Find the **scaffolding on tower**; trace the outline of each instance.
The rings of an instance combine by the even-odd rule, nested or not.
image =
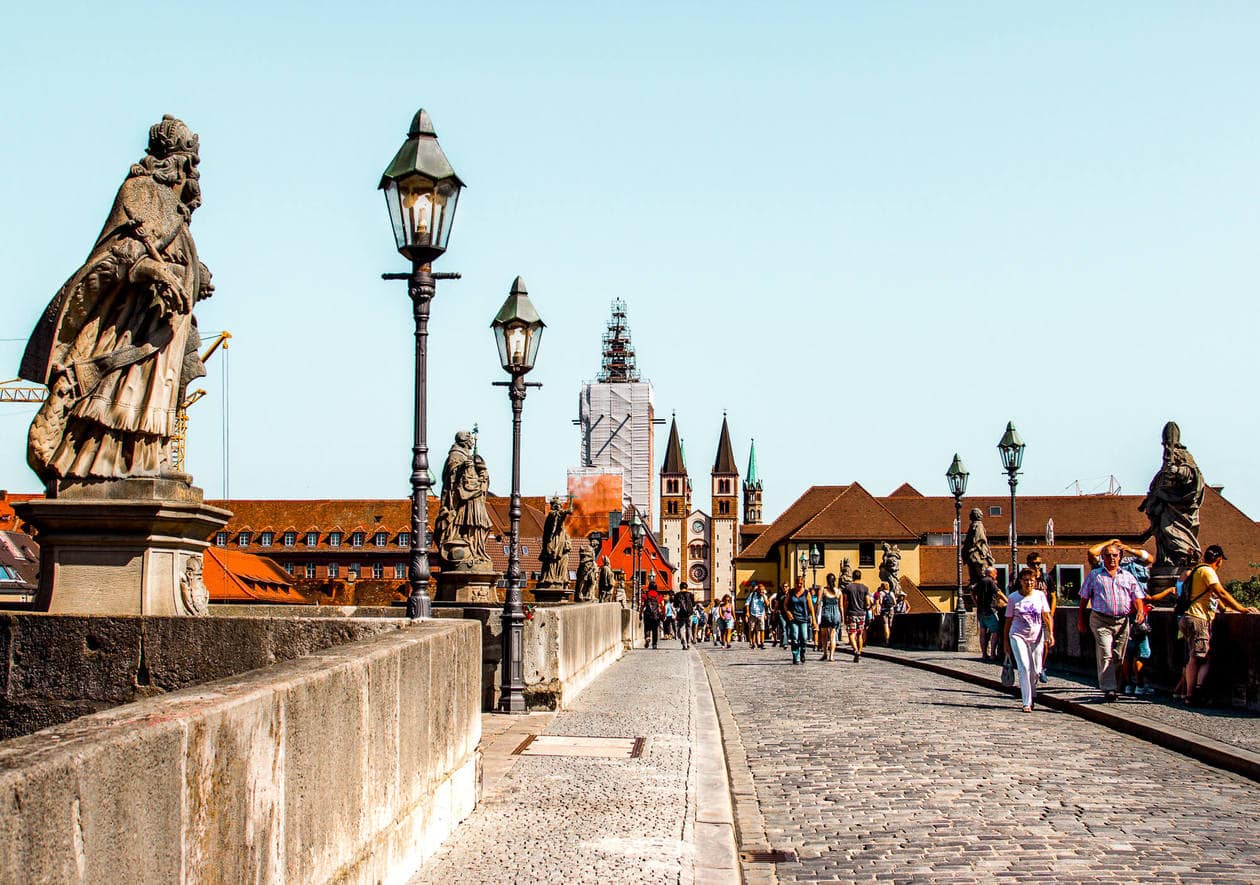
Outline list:
[[[602,340],[603,347],[601,369],[597,380],[602,383],[617,383],[638,382],[640,378],[636,363],[635,352],[631,342],[625,302],[620,299],[615,299],[612,304],[612,313]]]

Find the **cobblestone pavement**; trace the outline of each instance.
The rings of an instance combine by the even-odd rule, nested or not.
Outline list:
[[[708,650],[705,654],[718,680],[737,727],[723,736],[746,753],[769,846],[797,851],[799,861],[776,864],[778,881],[1159,881],[1211,882],[1260,880],[1260,785],[1068,715],[1040,709],[1032,714],[1020,713],[1018,700],[936,674],[870,658],[856,664],[847,658],[792,667],[784,651]],[[745,816],[739,815],[742,842],[761,835],[744,832]]]
[[[1254,752],[1260,752],[1260,713],[1226,708],[1190,708],[1172,699],[1170,692],[1159,692],[1153,696],[1133,697],[1121,695],[1116,707],[1170,727],[1198,734]],[[912,651],[879,647],[871,650],[941,664],[997,679],[1001,665],[983,662],[978,656],[936,651]],[[1062,672],[1051,668],[1051,681],[1040,689],[1080,702],[1097,702],[1101,696],[1096,681],[1078,674]]]
[[[737,881],[733,856],[726,876],[716,876],[698,860],[695,833],[697,779],[697,702],[708,704],[708,685],[697,655],[676,649],[633,650],[581,693],[570,708],[555,715],[545,732],[550,735],[647,737],[642,756],[636,760],[519,755],[470,816],[411,880],[412,885],[482,882],[608,883]],[[714,719],[709,748],[720,760],[721,748]],[[726,796],[725,779],[721,781],[722,799]]]

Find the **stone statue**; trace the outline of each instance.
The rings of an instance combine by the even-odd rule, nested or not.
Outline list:
[[[895,592],[900,589],[900,568],[902,555],[897,545],[884,542],[882,546],[883,553],[878,572],[880,580],[888,584],[889,589]]]
[[[553,498],[550,503],[550,509],[544,523],[542,546],[540,553],[541,577],[538,586],[563,588],[567,585],[568,559],[571,547],[569,537],[565,528],[565,522],[571,513],[571,509],[561,506],[558,498]]]
[[[983,578],[985,570],[993,565],[994,559],[982,520],[983,514],[979,508],[973,508],[969,513],[970,524],[962,545],[962,554],[968,569],[970,584],[974,585]]]
[[[491,561],[487,551],[487,540],[492,526],[486,503],[489,486],[489,477],[484,460],[476,454],[471,433],[460,430],[456,435],[443,469],[442,485],[434,531],[436,549],[446,570],[481,571],[490,569]]]
[[[199,139],[180,121],[168,115],[150,129],[146,155],[129,170],[91,254],[51,300],[29,340],[19,370],[21,378],[48,386],[48,395],[31,424],[28,440],[28,463],[54,495],[60,484],[143,477],[188,479],[175,474],[171,445],[177,413],[189,381],[206,374],[198,354],[200,342],[193,313],[195,303],[212,295],[211,275],[199,259],[188,225],[201,200],[198,181]]]
[[[1191,454],[1180,442],[1180,431],[1177,423],[1169,421],[1162,431],[1163,460],[1160,468],[1151,481],[1147,495],[1139,505],[1139,510],[1146,513],[1150,521],[1150,527],[1140,540],[1155,537],[1157,551],[1151,579],[1162,586],[1172,586],[1179,571],[1198,562],[1201,554],[1199,539],[1199,512],[1204,494],[1203,476]]]
[[[594,554],[590,547],[583,545],[579,551],[579,562],[577,570],[575,585],[575,598],[582,601],[589,601],[596,596],[598,578],[594,560]]]
[[[841,588],[852,582],[852,568],[851,563],[848,557],[843,557],[838,577],[838,583]]]
[[[194,555],[187,558],[184,572],[180,579],[180,600],[184,608],[184,613],[192,615],[205,615],[209,609],[209,595],[203,579],[203,561],[201,556]]]
[[[607,557],[602,560],[598,580],[599,601],[604,602],[612,601],[616,585],[615,578]]]

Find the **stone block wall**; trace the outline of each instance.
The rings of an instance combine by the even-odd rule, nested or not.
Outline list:
[[[373,620],[311,619],[289,610],[289,616],[263,618],[59,615],[38,613],[0,614],[0,741],[122,704],[261,667],[406,626],[406,619]]]
[[[87,716],[43,731],[0,743],[0,881],[18,883],[58,881],[249,882],[376,882],[397,879],[416,869],[477,802],[477,746],[480,736],[479,636],[474,623],[429,621]]]
[[[624,653],[622,617],[622,607],[616,603],[588,603],[573,605],[535,607],[533,621],[526,621],[524,665],[527,703],[531,709],[561,709]]]

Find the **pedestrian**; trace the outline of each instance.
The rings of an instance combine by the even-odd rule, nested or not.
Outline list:
[[[854,662],[859,662],[864,645],[866,624],[871,601],[870,589],[860,581],[862,574],[860,570],[855,570],[852,575],[852,579],[843,589],[841,600]]]
[[[789,646],[789,642],[786,613],[787,600],[791,594],[791,590],[788,584],[783,582],[778,597],[778,603],[775,614],[778,627],[778,646],[785,648]]]
[[[819,589],[815,582],[811,587],[809,591],[810,600],[816,614],[820,613],[819,598]],[[809,638],[809,645],[816,650],[820,650],[821,644],[819,631],[812,627]]]
[[[983,570],[981,579],[974,584],[973,591],[980,643],[982,652],[982,661],[1000,660],[998,648],[1001,643],[1001,623],[1005,615],[1006,599],[996,581],[996,569],[987,565]]]
[[[683,649],[688,648],[694,640],[695,622],[693,616],[695,605],[694,595],[690,591],[686,582],[680,582],[680,588],[674,595],[674,602],[677,614],[678,628],[678,637]]]
[[[1026,558],[1027,566],[1032,569],[1037,580],[1038,587],[1045,595],[1050,608],[1050,614],[1051,622],[1054,622],[1057,605],[1056,593],[1051,592],[1046,577],[1045,563],[1037,552],[1030,552]],[[1051,646],[1043,643],[1043,658],[1039,671],[1039,681],[1043,684],[1048,683],[1047,666],[1047,661]]]
[[[709,610],[709,630],[714,646],[720,646],[723,644],[722,637],[722,619],[720,601],[715,599],[711,604]]]
[[[1101,552],[1102,565],[1089,573],[1080,591],[1080,605],[1078,609],[1078,630],[1084,634],[1086,627],[1093,634],[1099,687],[1104,693],[1103,702],[1114,702],[1117,697],[1117,679],[1122,658],[1128,642],[1128,620],[1144,594],[1135,578],[1127,571],[1120,569],[1121,549],[1119,544],[1108,544]],[[1089,616],[1086,622],[1086,603],[1089,603]]]
[[[643,621],[645,648],[650,647],[654,649],[658,647],[660,623],[663,613],[659,593],[654,589],[648,590],[643,599],[642,617]]]
[[[1136,696],[1144,696],[1154,694],[1154,689],[1146,684],[1146,679],[1143,671],[1146,663],[1151,657],[1149,613],[1153,608],[1145,599],[1139,602],[1140,611],[1131,616],[1129,627],[1129,642],[1126,657],[1126,668],[1124,693]]]
[[[883,583],[880,601],[880,616],[883,628],[885,645],[889,645],[891,641],[893,623],[896,605],[896,598],[890,585]]]
[[[834,661],[835,646],[842,619],[840,598],[836,585],[836,576],[829,572],[826,576],[826,585],[820,594],[820,607],[818,612],[820,643],[823,660]]]
[[[786,602],[784,609],[793,659],[793,664],[804,664],[810,629],[814,624],[816,616],[811,600],[805,589],[803,579],[798,578],[794,587]]]
[[[735,625],[734,604],[731,595],[728,594],[722,598],[720,614],[721,622],[721,634],[722,644],[728,649],[732,647],[732,637]]]
[[[749,629],[749,648],[764,649],[765,645],[765,629],[767,606],[766,599],[759,583],[754,582],[745,600],[745,616]]]
[[[1023,712],[1031,713],[1035,697],[1039,671],[1043,665],[1043,646],[1053,646],[1053,623],[1045,592],[1040,588],[1036,573],[1026,566],[1019,571],[1018,590],[1008,598],[1003,637],[1006,656],[1013,658],[1017,667]]]
[[[673,634],[676,614],[676,610],[672,598],[666,596],[664,604],[664,613],[662,621],[662,632],[663,638],[668,639],[673,638]]]
[[[1242,606],[1221,584],[1217,569],[1227,558],[1222,548],[1214,543],[1204,551],[1201,563],[1192,570],[1184,591],[1187,602],[1179,624],[1180,632],[1187,642],[1188,658],[1184,673],[1185,691],[1187,703],[1199,706],[1205,702],[1203,691],[1210,665],[1211,624],[1217,609],[1223,606],[1226,611],[1256,614],[1258,608]]]

